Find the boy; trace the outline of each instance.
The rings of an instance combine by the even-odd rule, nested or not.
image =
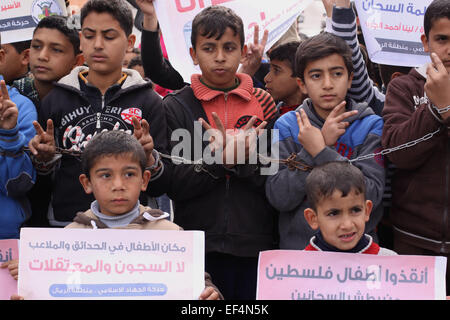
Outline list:
[[[16,89],[12,88],[6,86],[5,82],[0,75],[0,87],[1,91],[0,98],[0,204],[1,208],[0,221],[0,239],[19,239],[20,229],[25,220],[29,218],[31,214],[30,205],[26,198],[26,192],[33,186],[36,174],[28,154],[23,151],[23,148],[33,136],[34,132],[32,123],[37,117],[35,109],[31,101],[18,93]]]
[[[306,179],[305,190],[310,207],[304,210],[305,219],[313,230],[318,230],[317,234],[311,238],[309,245],[304,249],[308,251],[327,251],[385,255],[395,255],[396,253],[388,249],[382,248],[374,242],[371,236],[365,233],[365,225],[369,220],[373,202],[365,199],[365,177],[357,167],[347,162],[331,162],[314,168]]]
[[[91,229],[103,228],[126,229],[155,230],[182,230],[179,226],[165,219],[165,215],[162,211],[149,208],[140,204],[139,197],[141,192],[146,190],[151,174],[146,168],[147,164],[147,158],[143,147],[135,137],[125,132],[117,130],[113,131],[105,131],[97,135],[87,144],[81,159],[83,168],[79,180],[86,193],[93,194],[95,199],[92,203],[90,209],[83,213],[78,213],[73,222],[65,228],[80,228]],[[209,275],[205,274],[206,287],[199,298],[207,300],[215,300],[223,298],[212,283]],[[18,277],[17,260],[9,264],[10,274],[14,277]]]
[[[44,100],[39,116],[40,122],[46,128],[46,132],[36,123],[37,134],[30,143],[30,148],[35,158],[38,171],[46,172],[53,171],[54,177],[50,213],[50,224],[56,226],[64,226],[71,222],[78,211],[85,211],[92,201],[92,196],[85,194],[77,181],[81,168],[77,155],[93,136],[105,130],[123,130],[136,136],[143,145],[148,158],[148,168],[153,171],[152,181],[156,179],[163,184],[163,166],[154,147],[163,152],[166,142],[166,121],[160,98],[151,89],[151,83],[144,81],[137,71],[126,69],[122,70],[122,62],[126,51],[134,46],[135,37],[132,33],[133,21],[132,14],[126,2],[119,0],[110,1],[104,0],[90,0],[81,8],[81,27],[80,48],[89,67],[77,67],[68,75],[62,78]],[[62,156],[55,154],[55,146],[70,151]],[[148,198],[143,194],[140,202],[147,204]],[[153,184],[151,192],[159,194],[157,187]]]
[[[32,77],[24,77],[18,80],[14,81],[13,86],[17,88],[20,92],[32,100],[39,113],[41,102],[53,87],[54,82],[57,82],[61,78],[69,73],[74,67],[83,63],[83,58],[79,48],[80,44],[79,36],[76,29],[70,29],[67,25],[67,18],[62,16],[50,16],[41,20],[34,30],[29,51],[29,64]]]
[[[424,33],[421,38],[425,51],[430,53],[431,63],[418,68],[414,68],[406,75],[394,79],[390,82],[383,111],[384,125],[382,143],[386,149],[432,134],[431,139],[410,147],[389,154],[389,159],[397,168],[392,181],[392,205],[390,216],[394,229],[394,250],[400,254],[441,255],[450,258],[450,231],[449,216],[450,204],[449,200],[450,178],[449,172],[450,156],[449,128],[450,119],[450,77],[450,4],[447,0],[435,0],[427,8],[424,18]],[[450,291],[450,265],[447,263],[447,295]]]
[[[2,74],[5,81],[7,85],[11,85],[13,81],[24,77],[28,74],[29,70],[29,61],[30,41],[23,41],[19,42],[11,43],[1,45],[1,50],[5,53],[5,58],[0,64],[0,74]]]
[[[313,232],[304,218],[303,212],[308,206],[305,191],[305,181],[308,175],[308,168],[332,161],[344,161],[373,153],[381,147],[382,119],[378,116],[364,103],[357,104],[346,96],[347,92],[351,85],[353,68],[350,49],[344,40],[334,35],[324,32],[302,42],[297,50],[295,73],[299,78],[298,83],[303,93],[310,95],[297,110],[289,112],[278,119],[274,128],[279,130],[279,140],[274,140],[275,147],[279,147],[279,159],[286,159],[295,153],[295,161],[305,164],[305,170],[292,170],[286,165],[281,165],[279,171],[267,179],[266,190],[269,201],[280,213],[279,219],[280,247],[284,249],[300,249],[306,246]],[[381,218],[382,212],[381,202],[384,184],[384,164],[382,159],[373,158],[362,161],[358,161],[354,163],[364,173],[366,184],[366,197],[373,202],[375,210],[367,224],[367,232],[375,238],[375,227]]]
[[[274,100],[278,102],[277,107],[281,115],[296,109],[303,101],[306,98],[298,86],[296,77],[294,75],[295,55],[300,42],[296,41],[292,41],[278,46],[269,51],[270,69],[268,73],[264,78],[265,85],[267,92],[269,92]]]
[[[259,165],[237,164],[232,160],[221,163],[195,165],[183,164],[174,166],[172,174],[173,182],[167,195],[174,201],[175,215],[175,222],[187,230],[198,229],[206,232],[206,269],[214,279],[226,299],[255,299],[258,252],[275,248],[276,213],[266,200],[264,192],[265,176],[261,176]],[[220,6],[211,6],[203,10],[194,18],[191,37],[192,47],[190,51],[194,63],[199,65],[203,73],[191,75],[191,85],[177,92],[167,95],[163,101],[167,115],[168,126],[173,131],[179,128],[189,131],[191,146],[203,140],[195,128],[194,122],[201,118],[205,128],[209,128],[211,124],[225,135],[225,131],[234,131],[244,127],[248,130],[256,121],[262,128],[266,123],[270,129],[277,116],[275,103],[268,93],[260,89],[255,89],[249,75],[236,73],[241,60],[245,55],[243,21],[230,9]],[[228,136],[227,147],[235,141],[234,136]],[[203,156],[192,153],[191,159],[197,160]],[[206,149],[206,143],[203,143],[201,150]]]

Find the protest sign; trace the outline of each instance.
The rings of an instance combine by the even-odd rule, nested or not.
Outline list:
[[[251,0],[167,0],[163,1],[155,1],[155,7],[167,50],[170,62],[174,67],[182,76],[185,82],[190,82],[190,76],[194,73],[201,73],[200,69],[194,66],[189,54],[192,19],[193,20],[195,15],[209,5],[222,5],[231,8],[243,19],[246,44],[253,40],[254,30],[255,24],[260,26],[260,38],[262,38],[264,29],[269,30],[269,34],[266,50],[270,48],[289,28],[296,20],[301,13],[313,0],[286,0],[282,1],[262,0],[257,1]]]
[[[424,64],[430,61],[429,53],[425,52],[420,37],[424,32],[423,25],[424,15],[427,7],[431,2],[431,0],[417,0],[413,2],[409,0],[399,0],[395,1],[385,0],[359,0],[355,2],[361,27],[371,61],[381,64],[416,67]]]
[[[0,269],[0,300],[9,300],[12,295],[17,293],[17,281],[10,274],[8,268],[3,268],[5,269]],[[8,239],[6,240],[0,240],[0,264],[2,264],[9,261],[18,259],[18,239]]]
[[[262,300],[406,300],[425,299],[423,300],[445,299],[445,289],[446,257],[401,255],[391,256],[329,252],[321,252],[294,250],[273,250],[261,252],[259,258],[257,294],[257,299]]]
[[[22,228],[20,241],[19,276],[18,292],[26,299],[161,299],[165,300],[178,299],[197,299],[204,288],[204,233],[200,231],[172,231],[116,229],[70,229]]]
[[[31,40],[32,38],[33,31],[40,20],[47,16],[54,15],[67,15],[66,8],[64,0],[2,0],[0,7],[0,29],[2,44]]]

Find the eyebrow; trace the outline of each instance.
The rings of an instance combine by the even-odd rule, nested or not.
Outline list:
[[[49,44],[53,46],[63,46],[64,48],[64,44],[56,42],[50,42]],[[38,39],[32,39],[31,42],[32,43],[38,42],[39,43],[46,43],[42,40]]]
[[[101,33],[106,33],[114,31],[115,32],[119,32],[115,29],[113,28],[109,28],[111,29],[101,30]],[[83,31],[95,32],[94,33],[97,31],[94,29],[92,29],[88,27],[86,27],[81,30]]]
[[[140,168],[137,166],[127,166],[123,168],[122,167],[122,171],[128,170],[132,169],[130,170],[137,170]],[[113,169],[109,168],[100,168],[95,171],[95,173],[96,173],[104,171],[110,171]]]
[[[338,70],[342,70],[346,69],[342,66],[334,66],[336,67],[332,67],[328,69],[330,71]],[[321,72],[325,71],[323,69],[315,68],[317,69],[312,69],[308,71],[308,73]]]

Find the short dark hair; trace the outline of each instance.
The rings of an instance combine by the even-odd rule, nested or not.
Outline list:
[[[349,78],[353,70],[352,53],[351,49],[343,39],[333,34],[327,32],[323,32],[301,42],[297,49],[295,59],[295,76],[299,77],[304,82],[304,72],[308,63],[314,61],[327,57],[333,54],[341,55],[344,60],[345,65],[347,69]]]
[[[74,50],[74,54],[77,55],[81,52],[80,49],[80,40],[78,31],[74,28],[70,28],[67,22],[68,18],[64,16],[52,15],[54,16],[49,16],[44,18],[40,20],[37,26],[33,32],[33,36],[37,30],[45,28],[50,29],[55,29],[62,33],[69,40],[72,45]]]
[[[317,211],[317,206],[321,200],[331,196],[336,189],[342,192],[342,197],[347,196],[351,191],[355,191],[358,194],[362,194],[365,196],[366,189],[364,176],[361,170],[347,161],[334,161],[316,167],[315,166],[306,179],[306,184],[305,188],[309,205],[313,210]]]
[[[9,44],[14,47],[18,54],[20,54],[24,51],[28,49],[30,49],[31,44],[31,40],[25,40],[27,41],[23,41],[11,43]]]
[[[191,43],[193,48],[195,49],[196,41],[199,34],[204,37],[211,38],[215,36],[217,41],[221,38],[228,27],[234,32],[234,35],[239,35],[241,43],[241,50],[244,46],[245,42],[245,36],[243,22],[242,20],[233,10],[223,6],[214,5],[204,9],[196,15],[192,23]]]
[[[143,66],[143,65],[142,61],[141,56],[137,56],[133,58],[129,61],[127,68],[130,69],[134,67],[135,66]]]
[[[104,131],[94,136],[87,144],[82,154],[81,160],[82,162],[82,170],[89,178],[90,171],[100,157],[130,154],[133,160],[139,163],[143,173],[146,166],[147,160],[145,152],[141,144],[134,136],[123,131],[115,130],[111,130],[109,131]]]
[[[430,30],[431,30],[434,22],[435,21],[441,18],[445,18],[450,19],[450,2],[447,0],[433,0],[427,8],[425,13],[424,20],[424,32],[426,37],[428,38]]]
[[[297,49],[301,42],[299,41],[292,41],[280,45],[271,50],[268,54],[269,60],[287,61],[289,64],[291,68],[292,72],[292,76],[295,77],[294,73],[296,53]]]
[[[90,0],[81,8],[80,19],[82,26],[85,19],[91,12],[102,13],[108,13],[116,19],[119,23],[121,27],[124,31],[127,37],[132,33],[133,27],[133,17],[132,12],[130,8],[127,3],[123,0]]]
[[[410,71],[412,67],[401,66],[387,65],[383,64],[379,64],[379,73],[384,86],[387,88],[392,76],[395,72],[399,72],[403,74],[408,74]]]

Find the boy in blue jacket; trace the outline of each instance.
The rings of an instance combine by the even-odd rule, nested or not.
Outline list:
[[[6,239],[19,238],[20,228],[25,220],[30,217],[31,213],[30,207],[26,197],[26,192],[33,186],[36,174],[28,154],[23,151],[23,148],[34,135],[34,129],[32,123],[37,117],[34,105],[29,99],[19,94],[15,88],[7,87],[1,75],[0,86],[1,91],[0,98],[0,205],[1,209],[0,218],[0,239]],[[3,55],[0,49],[0,60]]]
[[[381,150],[381,137],[383,122],[366,103],[356,103],[346,95],[351,86],[353,74],[352,54],[350,49],[343,39],[325,32],[304,41],[300,45],[296,54],[295,74],[299,78],[298,83],[303,93],[309,96],[297,110],[288,112],[276,121],[274,128],[279,130],[279,139],[273,141],[272,152],[279,149],[279,155],[272,153],[273,157],[286,159],[295,153],[295,160],[304,164],[305,168],[317,166],[330,161],[346,161]],[[269,202],[280,212],[279,221],[280,249],[303,249],[308,243],[314,232],[305,220],[303,212],[309,205],[306,199],[305,182],[310,170],[292,170],[286,165],[281,165],[277,173],[267,178],[266,191]],[[383,193],[385,172],[383,160],[376,157],[354,163],[364,174],[366,186],[366,198],[373,202],[374,210],[366,226],[366,230],[376,241],[375,228],[382,216],[381,202]]]

